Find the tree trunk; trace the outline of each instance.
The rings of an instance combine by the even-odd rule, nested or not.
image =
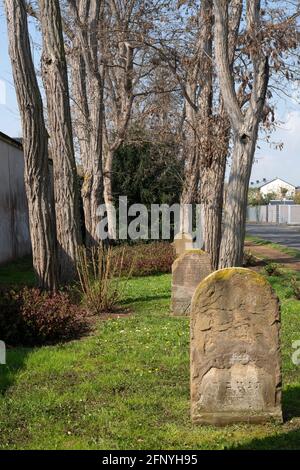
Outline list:
[[[88,86],[91,82],[88,83],[89,74],[87,70],[85,60],[81,49],[82,45],[77,36],[73,37],[73,51],[69,56],[69,60],[71,72],[72,86],[73,110],[74,119],[73,120],[74,133],[77,139],[79,147],[79,151],[82,167],[82,175],[83,179],[81,193],[83,206],[85,233],[85,244],[89,246],[93,245],[96,241],[94,236],[95,232],[92,220],[92,203],[93,171],[92,167],[93,163],[93,154],[90,149],[93,148],[99,152],[96,144],[95,146],[97,130],[91,121],[90,116],[89,100],[88,97],[90,88]],[[101,162],[101,152],[98,158]]]
[[[43,113],[43,105],[36,77],[31,53],[25,4],[24,0],[5,0],[8,30],[9,46],[9,52],[11,60],[15,86],[21,117],[23,132],[23,143],[25,163],[25,181],[29,212],[30,231],[33,255],[33,265],[38,281],[39,288],[55,291],[58,287],[57,270],[57,260],[54,211],[51,201],[51,187],[49,174],[48,149],[48,142]]]
[[[189,225],[189,214],[187,205],[195,203],[198,195],[199,177],[199,159],[196,124],[196,93],[197,77],[191,76],[186,85],[186,90],[189,100],[185,98],[186,130],[183,135],[184,143],[183,152],[184,150],[184,161],[185,165],[184,170],[184,178],[181,196],[180,199],[180,232],[185,233],[191,232],[191,228]]]
[[[224,231],[221,245],[219,265],[220,268],[235,266],[242,266],[243,262],[243,253],[245,233],[247,202],[249,183],[256,145],[258,129],[258,122],[250,134],[242,140],[238,134],[234,138],[232,164],[227,190],[224,219]]]
[[[225,152],[221,155],[217,155],[208,166],[201,166],[201,199],[203,211],[203,219],[205,223],[203,228],[204,248],[211,256],[212,269],[216,270],[218,266],[222,231],[222,220],[223,200],[224,182],[226,166],[227,152]]]
[[[91,240],[90,233],[92,233],[91,206],[91,198],[92,176],[91,163],[89,158],[91,141],[91,126],[89,118],[89,110],[87,84],[87,76],[84,58],[80,49],[80,43],[77,38],[73,38],[74,44],[73,50],[69,57],[69,62],[71,71],[72,87],[73,111],[73,124],[74,134],[77,140],[79,148],[79,153],[82,166],[82,175],[83,179],[81,193],[83,206],[85,233],[85,243],[91,246]]]
[[[213,269],[217,266],[221,236],[221,228],[223,189],[227,150],[223,150],[222,134],[223,128],[220,120],[213,115],[213,66],[212,62],[213,46],[213,0],[206,0],[202,5],[202,17],[203,51],[201,51],[201,72],[199,75],[199,84],[201,91],[199,99],[199,110],[197,114],[197,132],[200,160],[200,200],[202,205],[203,219],[203,226],[202,228],[205,251],[210,254],[212,267]],[[219,143],[216,145],[216,138]]]
[[[90,205],[91,212],[90,217],[91,227],[88,229],[91,243],[98,241],[97,228],[99,221],[99,217],[97,211],[99,206],[104,203],[103,194],[103,75],[98,77],[91,77],[92,82],[90,85],[90,93],[92,93],[93,98],[90,104],[90,117],[91,123],[90,150],[88,167],[91,168]]]
[[[180,199],[180,232],[185,233],[191,232],[192,228],[189,219],[189,213],[188,206],[197,202],[196,197],[197,199],[199,180],[199,163],[196,149],[191,147],[188,151],[188,155],[186,158],[186,166],[185,171],[184,182]]]
[[[108,239],[112,240],[116,239],[115,227],[114,216],[114,202],[112,188],[112,169],[114,153],[112,150],[109,149],[105,151],[104,163],[105,161],[103,182],[104,184],[104,200],[106,207],[108,226]]]
[[[70,12],[75,22],[75,36],[73,40],[75,55],[71,60],[73,89],[76,103],[78,121],[76,125],[76,131],[80,146],[80,153],[83,169],[83,180],[82,193],[87,245],[97,244],[97,228],[99,220],[97,209],[103,202],[103,168],[102,157],[103,127],[104,119],[103,115],[104,109],[103,102],[104,80],[104,63],[100,64],[101,51],[99,38],[103,38],[101,32],[104,3],[94,0],[81,0],[77,2],[69,1]],[[80,68],[76,62],[76,57],[80,57]]]
[[[205,39],[203,44],[204,52],[201,61],[200,87],[201,89],[199,111],[198,134],[200,142],[200,189],[204,223],[203,228],[204,248],[211,256],[212,269],[218,269],[220,247],[221,243],[224,182],[227,158],[229,152],[230,124],[221,98],[217,114],[213,114],[213,97],[214,93],[213,80],[213,5],[213,0],[207,0],[203,5],[203,15],[204,19],[203,34]],[[229,65],[232,71],[242,10],[242,0],[231,0],[230,5],[231,9],[228,47]]]
[[[265,101],[269,77],[269,65],[260,42],[261,21],[260,0],[247,0],[246,23],[247,29],[246,34],[250,45],[249,54],[253,66],[250,103],[247,110],[243,113],[236,91],[234,76],[231,67],[229,49],[229,27],[228,0],[214,0],[215,14],[215,45],[217,69],[224,104],[233,132],[233,152],[232,163],[228,186],[225,206],[224,229],[220,253],[219,267],[241,266],[243,261],[243,252],[245,233],[247,199],[249,183],[257,139],[259,126]]]
[[[50,135],[51,152],[53,157],[54,179],[55,208],[58,245],[58,252],[60,267],[60,278],[62,282],[67,282],[73,279],[76,274],[76,262],[77,250],[81,240],[79,205],[79,193],[77,173],[74,151],[69,95],[68,80],[60,8],[58,0],[40,0],[40,17],[43,41],[42,70],[43,80],[46,92]]]

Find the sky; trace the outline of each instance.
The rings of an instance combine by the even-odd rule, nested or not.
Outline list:
[[[270,138],[273,143],[283,143],[283,148],[281,151],[276,149],[274,144],[269,144],[265,142],[263,136],[260,137],[254,163],[251,177],[251,181],[260,181],[264,178],[270,180],[279,177],[299,187],[300,185],[300,93],[299,89],[292,91],[292,98],[278,99],[278,107],[276,117],[280,123]],[[21,125],[15,93],[8,51],[6,24],[2,3],[0,6],[0,42],[1,46],[0,53],[0,131],[14,137],[22,137]]]
[[[13,137],[17,137],[21,135],[21,127],[17,103],[14,90],[13,81],[8,53],[6,26],[3,10],[3,6],[1,4],[0,9],[0,86],[0,131]]]

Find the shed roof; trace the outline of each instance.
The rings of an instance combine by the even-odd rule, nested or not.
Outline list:
[[[9,144],[10,145],[14,146],[21,150],[22,150],[23,147],[21,142],[20,141],[20,140],[15,139],[0,131],[0,140]]]

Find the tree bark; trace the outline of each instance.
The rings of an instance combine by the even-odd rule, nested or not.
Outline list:
[[[104,185],[104,199],[106,207],[108,226],[108,237],[111,241],[117,238],[115,231],[114,214],[113,205],[114,207],[114,201],[112,189],[112,168],[114,155],[114,151],[108,148],[104,152],[104,177],[103,181]]]
[[[91,170],[90,176],[91,176],[90,196],[91,212],[90,240],[94,243],[95,240],[98,240],[97,229],[99,218],[97,210],[100,205],[104,203],[103,188],[103,125],[104,127],[103,118],[104,120],[103,111],[104,72],[102,66],[102,73],[97,77],[92,76],[91,78],[90,91],[93,97],[92,101],[90,104],[90,117],[92,128],[90,143],[89,163]]]
[[[197,114],[196,107],[196,79],[195,74],[191,74],[186,85],[186,90],[189,100],[185,99],[186,126],[187,126],[184,138],[184,161],[185,165],[184,170],[184,179],[180,201],[181,210],[180,213],[180,232],[187,233],[192,230],[189,226],[189,216],[187,204],[188,205],[196,203],[198,194],[199,184],[199,148],[197,140],[197,131],[196,127],[197,123],[196,119]]]
[[[238,134],[234,135],[232,165],[227,190],[224,219],[224,231],[222,239],[219,264],[220,268],[236,266],[242,266],[244,246],[246,217],[248,190],[256,144],[258,129],[258,122],[254,129],[251,129],[244,141]]]
[[[54,212],[52,203],[48,156],[48,139],[44,121],[42,101],[35,73],[30,46],[26,11],[24,0],[5,0],[9,43],[9,52],[11,60],[14,80],[23,129],[23,143],[25,163],[25,181],[29,212],[30,229],[33,257],[33,265],[38,281],[39,288],[55,291],[58,287],[57,266],[57,253]]]
[[[134,1],[128,2],[124,12],[117,4],[111,3],[111,12],[115,19],[116,23],[118,45],[116,67],[107,67],[107,73],[108,83],[110,87],[110,98],[112,105],[110,111],[106,106],[105,118],[110,112],[110,115],[105,123],[105,128],[103,144],[104,168],[104,200],[106,205],[108,225],[108,232],[109,238],[113,240],[117,238],[113,216],[113,206],[114,202],[112,190],[112,169],[114,156],[116,152],[124,142],[129,124],[131,115],[134,98],[133,89],[134,61],[134,50],[132,46],[128,41],[128,32],[130,29],[130,20]],[[115,59],[113,56],[111,59],[113,64]],[[108,128],[113,124],[113,129]]]
[[[184,183],[180,199],[180,227],[179,232],[184,233],[191,232],[192,228],[190,225],[189,216],[188,205],[194,204],[197,202],[197,198],[199,181],[199,161],[196,150],[189,149],[188,160],[185,164],[189,167],[185,169],[185,176]],[[189,180],[187,177],[188,173],[190,176]]]
[[[71,69],[76,111],[78,119],[75,126],[78,140],[79,138],[81,160],[83,168],[83,179],[82,194],[86,233],[86,245],[92,245],[97,243],[97,228],[99,220],[96,209],[104,202],[103,195],[103,145],[104,107],[103,102],[104,80],[104,64],[100,64],[101,55],[99,33],[102,29],[103,2],[94,0],[80,0],[76,2],[72,0],[67,0],[75,23],[75,32],[73,40],[74,56],[71,61]],[[76,61],[76,57],[80,58],[80,69]]]
[[[201,15],[202,35],[202,47],[200,59],[201,72],[199,75],[199,86],[201,91],[199,99],[199,110],[197,114],[197,131],[200,165],[200,199],[202,206],[204,227],[203,225],[203,231],[204,249],[210,254],[212,267],[215,267],[219,252],[220,234],[220,223],[219,204],[222,203],[222,189],[223,181],[219,179],[225,176],[222,170],[223,159],[220,159],[220,152],[215,151],[216,146],[214,140],[217,134],[215,127],[218,121],[213,116],[213,68],[212,57],[213,35],[213,4],[212,0],[206,0],[202,5]]]
[[[210,123],[211,130],[208,140],[209,148],[201,158],[201,199],[204,224],[203,229],[204,249],[210,254],[211,258],[212,269],[217,269],[219,260],[219,255],[221,242],[224,183],[228,148],[229,135],[226,116],[222,115],[211,118]]]
[[[84,58],[80,49],[80,44],[76,38],[73,38],[73,50],[69,57],[69,61],[71,73],[73,112],[73,123],[74,135],[77,140],[79,148],[79,153],[82,166],[82,174],[83,180],[81,192],[84,216],[85,234],[85,243],[90,246],[91,242],[90,233],[92,233],[91,206],[91,197],[92,175],[91,164],[89,156],[91,142],[91,133],[89,115],[89,110],[87,84],[87,76]]]
[[[200,163],[199,159],[200,155],[199,150],[198,133],[197,135],[199,121],[198,114],[199,111],[196,94],[198,84],[199,64],[200,60],[198,53],[194,58],[194,63],[188,75],[185,87],[186,94],[185,101],[185,114],[186,130],[182,133],[184,142],[183,146],[184,158],[184,178],[180,202],[181,207],[180,216],[180,232],[185,233],[191,231],[191,227],[189,227],[188,212],[186,205],[196,203],[199,191],[199,179]],[[202,54],[203,48],[203,36],[200,35],[198,48]]]
[[[186,121],[188,126],[187,137],[188,150],[186,160],[185,176],[181,203],[202,202],[202,231],[205,250],[211,255],[212,268],[217,268],[221,235],[221,228],[224,179],[228,147],[223,144],[224,133],[221,119],[217,116],[213,116],[213,70],[212,55],[213,33],[213,0],[206,0],[201,3],[199,15],[199,36],[196,55],[194,59],[194,68],[190,71],[186,87],[186,92],[190,99],[185,101],[186,113]],[[186,211],[182,207],[181,214],[181,230],[186,231],[187,223]],[[201,89],[197,100],[196,88]]]
[[[60,265],[60,278],[62,282],[68,282],[76,276],[76,259],[78,247],[81,243],[80,217],[79,210],[79,191],[76,165],[74,152],[68,80],[60,8],[58,0],[40,0],[40,18],[43,42],[42,65],[42,75],[46,93],[50,135],[51,152],[53,159],[55,206],[59,261]]]
[[[214,0],[215,12],[216,59],[218,74],[224,105],[231,123],[233,135],[233,153],[231,170],[228,184],[226,201],[224,211],[224,230],[220,252],[219,267],[241,266],[243,262],[243,249],[244,245],[247,199],[250,177],[256,145],[259,125],[265,101],[269,77],[269,70],[268,59],[263,53],[259,39],[261,25],[260,20],[260,0],[247,0],[247,35],[250,41],[250,56],[253,67],[253,80],[251,97],[247,111],[243,113],[236,93],[234,79],[230,65],[229,48],[228,49],[229,29],[228,0]]]
[[[224,183],[227,159],[229,151],[230,131],[230,123],[221,98],[216,115],[213,111],[213,97],[214,93],[213,80],[213,0],[209,0],[205,6],[204,38],[205,36],[204,49],[205,53],[201,61],[201,67],[205,73],[201,73],[200,82],[201,92],[199,110],[200,114],[198,135],[201,143],[200,159],[201,201],[203,209],[203,215],[204,225],[203,229],[204,247],[211,256],[212,269],[217,270],[219,262],[219,257],[222,234],[222,225],[223,203]],[[232,71],[242,11],[242,0],[232,0],[230,4],[231,10],[230,14],[228,50],[230,71]]]

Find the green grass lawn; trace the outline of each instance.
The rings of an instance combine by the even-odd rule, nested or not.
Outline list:
[[[12,285],[16,284],[26,285],[30,285],[30,286],[34,284],[34,273],[32,267],[32,261],[30,256],[28,256],[15,261],[11,263],[0,266],[0,285]]]
[[[284,425],[237,425],[220,428],[198,426],[191,424],[189,414],[189,320],[185,318],[174,318],[169,316],[171,275],[154,276],[143,278],[134,278],[129,282],[124,308],[131,308],[132,314],[122,318],[99,321],[96,331],[91,336],[62,345],[32,349],[9,349],[7,366],[0,366],[0,449],[222,449],[226,448],[249,449],[300,449],[300,369],[291,362],[292,341],[300,339],[300,303],[290,297],[287,274],[285,278],[270,278],[282,301],[282,336],[284,383],[283,388],[283,403],[286,420]],[[10,272],[10,282],[18,282],[7,268],[0,268],[0,282],[5,278],[4,272]]]

